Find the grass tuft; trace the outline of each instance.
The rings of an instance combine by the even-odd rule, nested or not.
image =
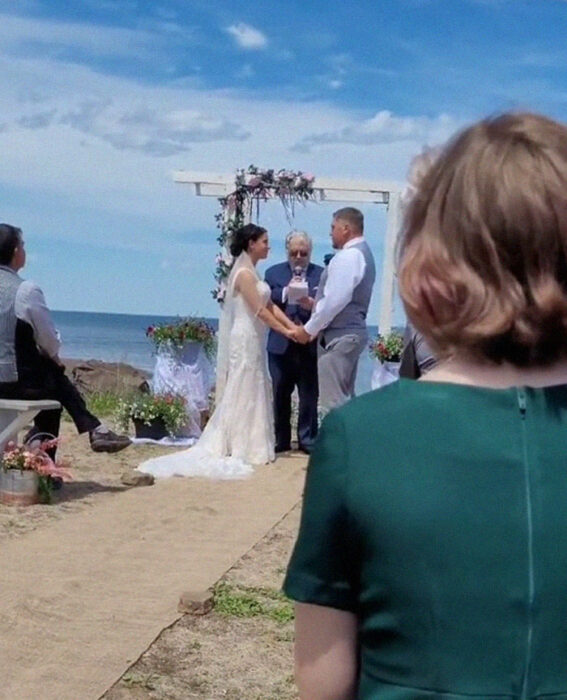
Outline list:
[[[86,399],[88,410],[95,415],[99,417],[110,417],[114,414],[118,407],[118,405],[123,396],[117,392],[107,391],[105,392],[93,392],[88,394]]]
[[[235,617],[248,618],[258,616],[264,616],[280,624],[284,624],[294,619],[293,604],[279,590],[261,587],[249,587],[230,584],[226,582],[221,582],[214,588],[214,608],[218,614],[229,617]]]

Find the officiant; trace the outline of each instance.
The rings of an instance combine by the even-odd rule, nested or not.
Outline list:
[[[276,452],[283,452],[291,449],[291,399],[293,391],[297,387],[299,402],[297,433],[299,450],[309,453],[317,432],[317,407],[318,397],[317,352],[316,341],[303,345],[291,342],[281,334],[270,329],[267,346],[270,372],[273,384]],[[311,262],[312,246],[311,238],[306,232],[294,230],[286,236],[287,261],[274,265],[266,271],[265,280],[270,287],[272,300],[291,320],[302,325],[309,320],[323,268]]]

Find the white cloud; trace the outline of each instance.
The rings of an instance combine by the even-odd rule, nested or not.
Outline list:
[[[245,140],[251,135],[239,125],[221,116],[215,116],[193,109],[162,110],[142,104],[136,107],[127,106],[108,100],[85,100],[76,107],[61,116],[60,122],[84,133],[98,137],[120,150],[137,150],[150,155],[164,157],[174,155],[189,150],[189,144],[223,140]]]
[[[376,145],[408,141],[418,143],[438,143],[447,139],[459,126],[458,122],[448,115],[441,115],[433,119],[421,116],[411,116],[400,117],[387,110],[382,110],[370,119],[354,123],[337,130],[311,134],[299,140],[294,146],[294,150],[303,151],[309,151],[312,147],[332,144],[369,145]]]
[[[156,46],[161,43],[165,47],[176,39],[179,44],[195,43],[197,40],[191,28],[177,26],[170,23],[154,23],[150,29],[134,29],[69,22],[32,19],[0,12],[0,22],[4,35],[1,51],[18,56],[22,55],[60,58],[64,55],[68,61],[73,52],[79,52],[82,57],[86,56],[97,59],[120,58],[128,58],[141,62],[155,62],[157,57]]]
[[[158,85],[107,75],[69,61],[31,54],[25,57],[4,45],[0,46],[0,100],[3,106],[0,131],[0,188],[5,194],[3,218],[22,225],[36,249],[41,239],[67,244],[86,258],[64,260],[72,271],[92,262],[93,279],[106,279],[105,255],[124,260],[125,274],[119,279],[120,300],[97,299],[96,291],[85,282],[87,275],[74,273],[61,284],[60,268],[49,273],[43,264],[28,272],[50,291],[50,302],[57,308],[96,308],[100,310],[152,310],[177,313],[197,302],[200,312],[214,314],[217,308],[210,295],[217,233],[214,216],[219,210],[215,197],[195,197],[192,187],[173,183],[172,170],[182,169],[229,174],[251,162],[263,167],[302,169],[320,176],[363,179],[403,179],[410,158],[421,149],[426,128],[412,132],[414,140],[376,139],[363,149],[353,149],[348,140],[362,124],[356,111],[338,108],[324,102],[261,96],[257,99],[236,90],[206,90],[187,80]],[[319,261],[328,246],[328,221],[333,203],[298,208],[296,223],[313,233]],[[261,222],[269,225],[275,260],[283,253],[283,238],[289,227],[277,201],[262,207]],[[332,148],[308,148],[315,135],[342,135],[343,141]],[[134,261],[148,259],[151,267],[140,273]],[[190,270],[180,269],[171,261],[194,261]],[[301,152],[291,150],[296,142],[307,144]],[[110,41],[100,31],[100,45]],[[373,226],[378,240],[381,222]],[[425,122],[435,128],[436,119]],[[160,269],[162,260],[170,267]]]
[[[34,114],[24,115],[17,120],[17,124],[23,128],[32,129],[40,129],[48,127],[52,122],[56,113],[55,109],[35,113]]]
[[[226,31],[232,36],[239,47],[248,50],[256,50],[266,48],[268,41],[267,37],[259,30],[242,22],[227,27]]]

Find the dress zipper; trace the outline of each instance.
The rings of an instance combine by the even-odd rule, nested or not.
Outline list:
[[[526,646],[521,699],[526,700],[528,697],[529,679],[532,651],[533,625],[533,608],[535,592],[534,577],[533,544],[533,524],[531,478],[529,464],[526,422],[526,414],[527,408],[526,393],[524,388],[517,388],[517,398],[521,421],[522,445],[524,473],[525,496],[526,502],[527,534],[528,582],[528,600]]]

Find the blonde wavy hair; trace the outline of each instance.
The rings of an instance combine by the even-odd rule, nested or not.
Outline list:
[[[499,363],[506,361],[518,366],[548,365],[567,355],[567,127],[544,116],[528,113],[508,113],[480,121],[454,137],[423,174],[407,207],[399,250],[399,288],[408,316],[441,356],[463,351]]]

